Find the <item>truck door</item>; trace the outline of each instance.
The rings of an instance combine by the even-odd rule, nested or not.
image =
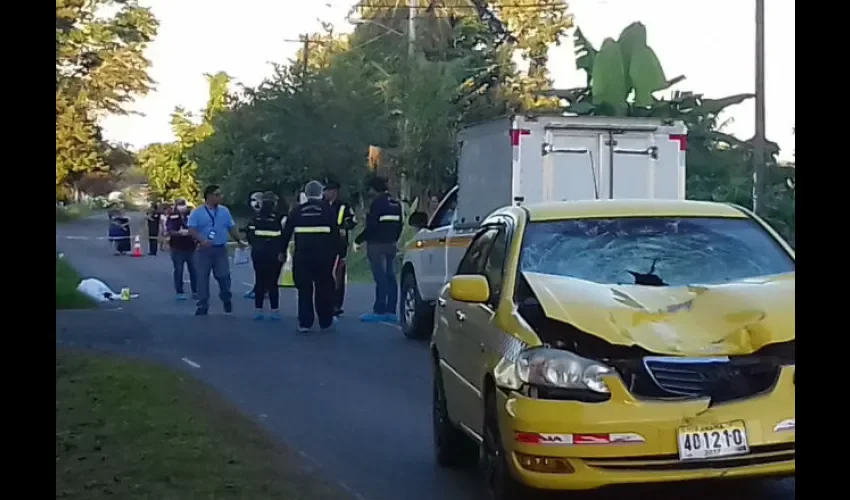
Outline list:
[[[542,151],[543,157],[542,196],[541,201],[563,201],[596,199],[600,198],[600,135],[596,131],[547,129]]]
[[[422,247],[422,259],[421,264],[422,268],[418,270],[416,278],[419,286],[421,298],[425,301],[430,302],[434,301],[444,283],[445,275],[445,250],[449,233],[455,213],[457,202],[457,189],[453,189],[443,200],[431,218],[427,230],[419,236]]]
[[[663,193],[656,193],[657,176],[663,173],[658,171],[659,159],[659,149],[655,143],[655,135],[651,133],[627,132],[626,134],[613,134],[613,155],[608,156],[613,163],[613,167],[609,171],[614,179],[610,184],[611,198],[616,199],[659,198]],[[605,138],[606,149],[610,148],[610,139]]]

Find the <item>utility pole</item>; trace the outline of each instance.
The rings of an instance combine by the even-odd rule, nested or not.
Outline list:
[[[752,208],[754,213],[758,213],[762,203],[761,196],[763,192],[762,185],[766,174],[765,169],[765,160],[766,128],[765,124],[766,118],[765,105],[765,0],[755,0],[756,6],[755,65],[755,129],[753,159],[753,177]]]
[[[301,76],[302,80],[306,79],[308,73],[311,44],[324,44],[329,43],[328,41],[319,39],[311,39],[308,34],[301,34],[298,39],[284,39],[283,42],[294,43],[298,43],[302,44],[302,59]]]
[[[417,13],[417,0],[408,0],[409,13],[408,14],[408,56],[412,59],[414,54],[415,42],[416,37],[415,20]]]
[[[415,51],[416,29],[415,23],[418,5],[417,0],[408,0],[408,15],[407,46],[408,50],[407,73],[407,87],[409,88],[411,82]],[[402,199],[410,199],[409,188],[405,173],[402,171],[400,175],[400,194]],[[405,153],[409,153],[409,118],[406,112],[403,127],[403,144]],[[409,114],[409,107],[407,111]]]
[[[303,62],[301,75],[302,81],[306,81],[307,74],[309,61],[310,40],[308,35],[302,35],[303,45]]]

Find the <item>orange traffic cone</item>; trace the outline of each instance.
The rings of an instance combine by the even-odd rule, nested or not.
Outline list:
[[[139,235],[136,235],[134,239],[134,244],[132,252],[132,257],[141,257],[142,255]]]

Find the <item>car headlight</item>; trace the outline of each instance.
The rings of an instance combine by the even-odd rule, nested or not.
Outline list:
[[[505,389],[518,390],[524,385],[562,389],[587,390],[605,395],[610,392],[602,378],[605,375],[612,373],[612,369],[598,362],[583,358],[567,351],[542,347],[525,350],[514,360],[503,359],[496,367],[494,374],[497,385]]]

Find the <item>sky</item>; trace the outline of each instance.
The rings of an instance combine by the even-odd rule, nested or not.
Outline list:
[[[146,53],[152,63],[151,76],[157,82],[155,91],[137,101],[131,108],[141,115],[107,117],[102,123],[106,139],[128,143],[139,149],[152,142],[173,141],[168,117],[176,106],[198,111],[205,105],[207,89],[204,73],[226,72],[243,85],[255,86],[271,73],[271,62],[284,62],[295,55],[300,45],[286,40],[298,39],[299,34],[319,30],[319,19],[333,23],[337,31],[344,32],[353,29],[344,19],[354,0],[140,0],[141,4],[150,7],[160,22],[159,34]],[[616,38],[625,26],[639,20],[647,27],[648,43],[656,52],[669,79],[680,74],[688,77],[674,89],[695,91],[716,98],[739,93],[754,92],[755,0],[568,0],[569,10],[588,39],[598,48],[606,36]],[[795,0],[771,0],[766,3],[766,130],[767,138],[780,144],[782,160],[793,158],[795,114]],[[551,50],[549,67],[557,89],[582,86],[586,76],[575,68],[572,43],[569,35],[562,40],[562,45]],[[754,135],[754,101],[732,107],[726,117],[733,119],[726,131],[746,140]]]

